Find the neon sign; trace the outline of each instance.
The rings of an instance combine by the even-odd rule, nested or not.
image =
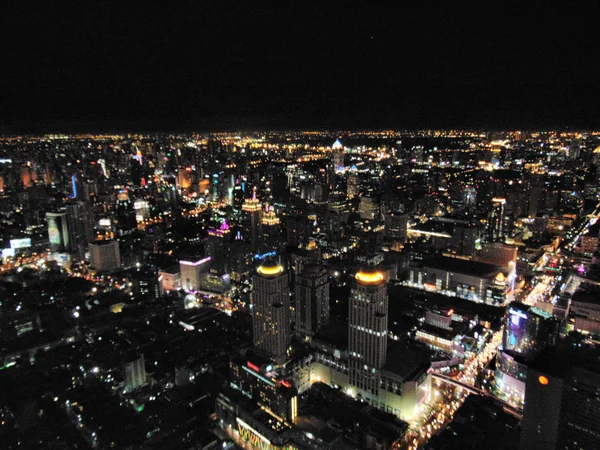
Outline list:
[[[255,254],[254,257],[255,260],[262,260],[266,258],[271,257],[276,255],[276,253],[275,251],[271,251],[263,254]]]

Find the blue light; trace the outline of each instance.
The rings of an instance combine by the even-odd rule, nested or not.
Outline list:
[[[72,179],[73,197],[74,198],[78,197],[77,196],[76,178],[76,176],[77,175],[73,174],[71,179]]]
[[[275,256],[276,254],[276,252],[275,251],[271,251],[263,254],[255,254],[254,257],[255,260],[262,260],[268,257]]]

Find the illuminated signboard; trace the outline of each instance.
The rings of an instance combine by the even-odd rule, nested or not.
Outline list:
[[[291,445],[280,446],[272,444],[270,440],[261,434],[240,418],[236,418],[236,420],[240,437],[250,444],[253,448],[261,450],[293,450],[295,446]]]
[[[29,238],[24,238],[22,239],[14,239],[10,240],[10,247],[13,249],[26,248],[31,247],[31,239]]]
[[[61,240],[61,235],[56,222],[56,218],[50,217],[48,219],[48,232],[49,240],[51,244],[59,245],[62,243]]]

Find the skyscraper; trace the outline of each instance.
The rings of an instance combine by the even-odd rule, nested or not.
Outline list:
[[[205,249],[206,256],[211,257],[211,268],[218,273],[224,273],[229,271],[228,256],[228,249],[230,238],[230,228],[226,220],[223,220],[219,228],[213,229],[209,229]]]
[[[519,408],[524,406],[526,392],[526,382],[528,375],[528,367],[527,363],[535,357],[546,348],[555,345],[558,332],[558,322],[553,316],[537,308],[528,306],[514,301],[507,309],[504,321],[504,328],[502,346],[497,355],[497,360],[495,378],[496,385],[501,395],[505,400]]]
[[[144,356],[142,355],[137,358],[130,360],[126,362],[124,367],[125,377],[125,391],[130,392],[135,390],[145,384],[147,379],[146,374]]]
[[[70,245],[70,241],[69,230],[67,222],[67,216],[66,212],[46,212],[46,217],[48,228],[48,234],[50,245],[51,252],[68,252]]]
[[[256,190],[254,190],[251,198],[246,199],[242,207],[242,210],[248,212],[250,220],[251,251],[256,254],[259,250],[261,232],[261,220],[262,208],[260,202],[256,197]]]
[[[94,229],[93,214],[91,206],[88,202],[80,201],[74,201],[66,206],[67,221],[69,232],[70,241],[69,250],[77,260],[84,260],[86,252],[90,243],[94,241]]]
[[[370,267],[361,269],[355,276],[355,284],[352,289],[349,305],[349,375],[350,385],[370,394],[378,395],[379,383],[379,372],[384,366],[386,361],[388,322],[388,303],[387,284],[382,273]]]
[[[268,261],[259,266],[253,278],[253,290],[251,296],[253,335],[254,349],[257,354],[271,359],[280,364],[286,360],[291,339],[290,326],[290,305],[288,289],[288,276],[281,265],[274,261]]]
[[[296,274],[295,290],[296,310],[296,332],[301,336],[312,336],[329,321],[329,284],[327,271],[319,263],[309,263],[303,266],[302,272]]]
[[[504,207],[506,203],[506,199],[502,198],[492,198],[492,207],[488,216],[487,231],[487,238],[488,242],[494,242],[503,240],[504,236]]]

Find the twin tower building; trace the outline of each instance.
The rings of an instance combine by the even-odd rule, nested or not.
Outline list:
[[[361,269],[355,276],[355,283],[352,288],[349,311],[348,368],[349,384],[361,390],[376,395],[380,384],[378,373],[385,366],[386,360],[388,325],[388,303],[387,284],[383,274],[373,268]],[[259,266],[253,278],[252,307],[254,352],[277,363],[282,365],[290,355],[291,334],[290,299],[288,288],[288,275],[281,265],[272,260]],[[302,336],[312,336],[329,321],[329,287],[327,271],[319,263],[307,263],[296,275],[295,291],[296,303],[296,333]]]

